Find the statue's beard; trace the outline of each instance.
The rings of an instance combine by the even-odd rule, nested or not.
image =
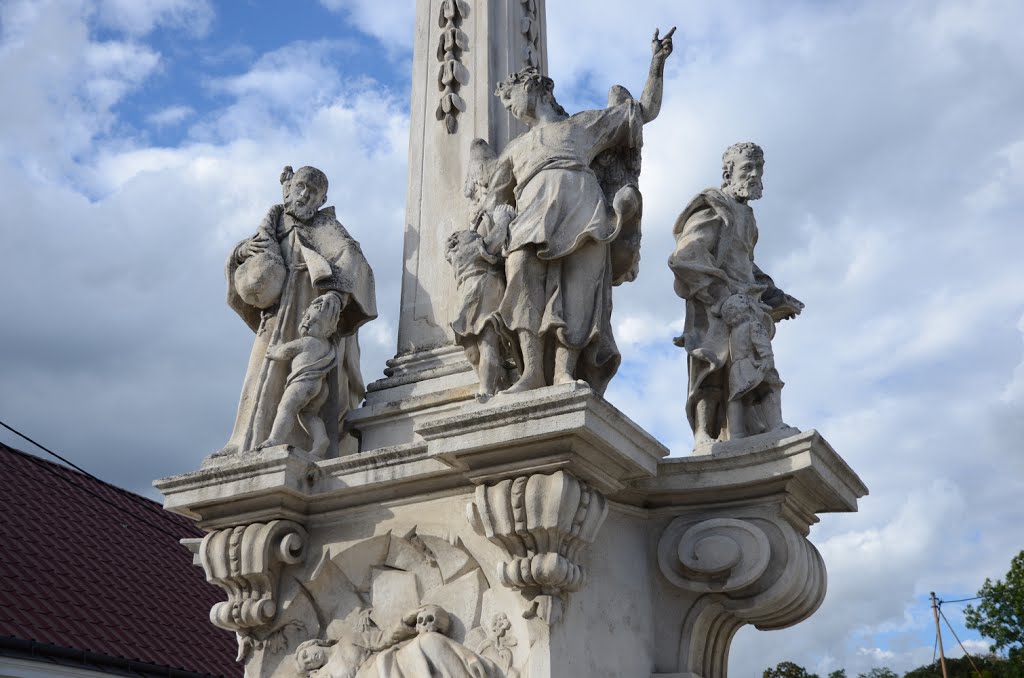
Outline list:
[[[317,208],[311,203],[307,203],[302,205],[298,204],[294,201],[286,201],[286,212],[296,218],[302,221],[308,221],[315,213]]]
[[[758,179],[754,179],[741,183],[736,183],[731,186],[731,192],[737,199],[748,200],[756,200],[761,198],[763,189],[762,183]]]

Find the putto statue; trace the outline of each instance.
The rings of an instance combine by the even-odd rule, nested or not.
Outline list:
[[[774,282],[754,264],[754,248],[759,234],[750,202],[762,196],[763,150],[750,142],[731,145],[723,154],[723,181],[721,189],[709,188],[697,195],[678,217],[674,229],[676,245],[668,263],[675,276],[675,292],[686,301],[685,332],[675,342],[687,350],[689,378],[686,412],[694,434],[695,450],[716,442],[787,429],[781,417],[780,391],[783,385],[775,368],[771,343],[777,321],[798,316],[804,305],[775,286]]]
[[[490,246],[476,230],[469,229],[453,233],[447,240],[446,258],[454,270],[459,298],[458,316],[451,323],[453,331],[478,375],[479,383],[478,396],[494,395],[505,384],[506,372],[504,367],[507,342],[502,335],[503,329],[497,311],[505,292],[504,273],[500,264],[500,247]],[[508,225],[515,216],[514,210],[505,204],[496,208],[492,227],[494,231],[506,232]]]
[[[472,224],[492,255],[504,258],[505,291],[496,310],[505,336],[511,339],[521,376],[506,392],[517,392],[581,379],[602,394],[621,361],[611,330],[612,286],[635,279],[639,254],[641,198],[637,185],[643,125],[657,117],[661,107],[664,65],[672,50],[672,29],[663,39],[654,34],[650,74],[640,100],[635,100],[624,87],[612,87],[607,108],[568,115],[553,97],[553,81],[529,66],[499,83],[496,93],[510,113],[531,129],[513,140],[495,160],[484,142],[475,141],[466,192],[481,202]],[[496,210],[504,204],[514,208],[514,218],[506,226]]]
[[[336,456],[343,435],[342,426],[347,412],[361,403],[365,390],[359,366],[358,328],[377,316],[373,275],[357,243],[335,217],[333,206],[321,209],[327,197],[328,179],[319,169],[305,166],[294,172],[287,166],[281,176],[284,203],[271,207],[255,234],[235,247],[227,261],[228,303],[256,334],[231,438],[219,455],[248,451],[271,445],[287,444],[319,456]]]

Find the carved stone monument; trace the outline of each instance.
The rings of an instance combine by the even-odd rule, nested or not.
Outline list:
[[[710,452],[713,444],[761,434],[783,435],[797,431],[782,422],[780,391],[783,385],[775,368],[771,340],[775,332],[775,322],[797,316],[805,305],[776,287],[772,279],[754,263],[754,247],[759,236],[750,201],[761,198],[764,154],[758,145],[748,142],[731,145],[723,155],[723,188],[708,188],[697,195],[681,213],[674,227],[676,246],[668,262],[675,276],[675,292],[686,300],[685,332],[675,342],[687,350],[689,377],[686,412],[694,434],[695,452]]]
[[[213,625],[234,632],[247,678],[590,678],[723,678],[733,635],[745,623],[772,630],[809,618],[825,596],[825,564],[806,536],[820,512],[853,511],[867,489],[818,433],[782,427],[769,319],[787,307],[755,282],[697,300],[713,333],[687,335],[683,343],[696,359],[714,362],[719,393],[703,411],[708,435],[723,427],[745,445],[709,448],[707,454],[678,458],[600,395],[616,364],[603,335],[613,281],[635,278],[639,259],[639,133],[659,108],[661,68],[672,44],[655,34],[652,78],[640,99],[613,87],[607,108],[566,117],[558,110],[545,71],[544,6],[540,0],[418,0],[405,264],[398,354],[358,408],[347,410],[340,385],[358,326],[374,316],[372,278],[356,244],[323,205],[327,180],[310,168],[283,175],[286,197],[228,260],[229,302],[257,334],[232,442],[197,471],[157,481],[168,509],[194,518],[208,535],[189,542],[210,583],[223,589],[225,600],[210,610]],[[591,309],[581,328],[600,328],[580,342],[559,329],[509,320],[520,311],[529,319],[559,285],[569,313]],[[501,103],[521,118],[551,117],[528,132]],[[677,246],[673,269],[689,281],[684,257]],[[713,221],[710,198],[689,212]],[[681,246],[691,231],[689,215],[678,228]],[[540,241],[534,235],[565,226],[565,230]],[[561,155],[546,147],[553,139],[566,147]],[[542,256],[542,242],[559,252]],[[537,275],[549,282],[531,289]]]

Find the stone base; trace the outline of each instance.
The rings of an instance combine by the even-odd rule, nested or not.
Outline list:
[[[237,633],[248,678],[294,678],[299,644],[316,639],[333,641],[323,651],[338,661],[361,661],[369,675],[385,675],[388,662],[445,654],[453,675],[721,678],[725,676],[729,643],[742,624],[778,629],[809,617],[825,594],[825,565],[806,537],[819,512],[853,511],[867,489],[817,432],[810,431],[767,442],[756,449],[672,459],[661,444],[580,382],[480,402],[434,390],[435,404],[414,411],[396,404],[388,416],[403,420],[408,441],[336,459],[313,461],[288,449],[271,448],[156,483],[169,509],[195,518],[210,534],[194,547],[210,581],[226,590],[228,600],[213,611],[214,623]],[[415,634],[416,612],[431,603],[449,612],[449,628]],[[379,401],[364,408],[362,423],[383,415],[387,403]],[[455,657],[480,664],[480,674],[458,668]],[[373,653],[359,647],[376,637]],[[383,642],[389,629],[401,632]]]

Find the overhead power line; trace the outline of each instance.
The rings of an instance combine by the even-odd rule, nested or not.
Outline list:
[[[184,537],[180,534],[174,534],[163,526],[149,520],[144,516],[110,500],[86,486],[74,481],[71,477],[57,472],[53,465],[31,455],[26,455],[27,459],[54,477],[85,492],[118,511],[178,541]],[[100,479],[53,451],[0,420],[0,426],[29,442],[45,452],[58,459],[90,479],[103,484],[132,501],[135,506],[145,507],[148,512],[153,513],[166,521],[167,516],[163,511],[148,501],[134,494]]]
[[[968,602],[985,598],[985,596],[974,596],[976,597],[967,598],[952,600],[938,600],[939,605],[946,603],[957,603]]]

